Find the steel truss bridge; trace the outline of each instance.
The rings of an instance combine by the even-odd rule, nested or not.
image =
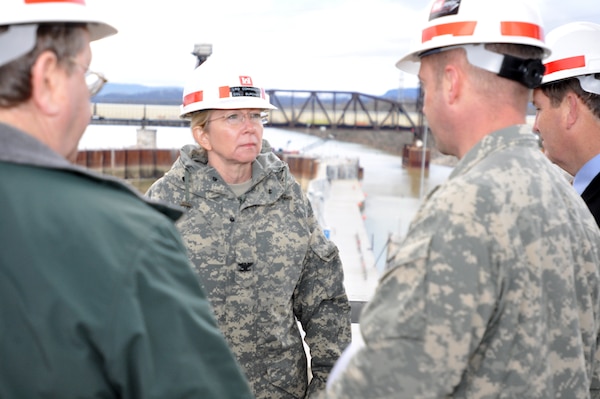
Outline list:
[[[279,109],[270,111],[269,125],[279,127],[299,128],[312,127],[324,127],[334,129],[385,129],[414,131],[417,127],[413,119],[417,115],[410,115],[401,103],[393,100],[355,92],[280,90],[267,90],[272,104]]]
[[[270,111],[269,121],[266,126],[289,128],[357,129],[411,131],[417,133],[418,127],[422,125],[421,120],[416,112],[408,113],[401,102],[389,99],[356,92],[287,90],[267,90],[271,103],[278,109]],[[105,124],[155,126],[189,126],[189,122],[179,118],[179,106],[174,105],[134,104],[116,104],[92,103],[92,124]]]

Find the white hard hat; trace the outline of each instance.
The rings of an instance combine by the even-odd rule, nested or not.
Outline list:
[[[268,109],[276,109],[269,101],[269,97],[264,88],[255,81],[251,71],[241,68],[235,68],[236,60],[221,60],[212,56],[194,70],[184,86],[183,97],[183,102],[180,108],[180,116],[185,118],[195,111],[211,109],[240,109],[245,108]]]
[[[398,61],[396,65],[399,69],[414,74],[418,73],[421,55],[432,50],[474,44],[499,43],[506,43],[528,45],[541,48],[546,56],[550,54],[549,48],[545,45],[542,20],[539,11],[525,0],[433,0],[428,8],[427,21],[418,36],[414,41],[408,54]]]
[[[5,64],[27,53],[33,49],[36,40],[37,24],[44,23],[86,23],[89,32],[91,41],[96,40],[118,33],[116,29],[99,17],[97,11],[92,10],[86,5],[85,0],[2,0],[2,10],[0,14],[0,26],[8,29],[0,33],[0,66]]]
[[[600,25],[588,22],[573,22],[561,26],[548,33],[546,42],[552,50],[552,55],[545,62],[546,71],[541,84],[549,83],[565,79],[576,77],[580,80],[581,86],[585,91],[596,94],[600,94],[600,81],[593,76],[600,71]]]

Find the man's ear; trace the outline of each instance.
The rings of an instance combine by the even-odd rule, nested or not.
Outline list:
[[[31,70],[32,94],[32,100],[41,112],[48,115],[54,115],[60,111],[62,106],[60,99],[61,88],[65,83],[66,72],[60,65],[56,56],[52,51],[44,51],[37,58]]]
[[[565,120],[567,128],[571,128],[577,121],[579,117],[579,111],[580,113],[579,107],[582,105],[580,100],[574,92],[569,92],[566,93],[564,100],[566,109],[566,120]]]
[[[456,102],[460,97],[462,84],[461,77],[461,72],[459,68],[452,64],[449,64],[444,67],[443,75],[444,74],[442,82],[443,86],[443,94],[445,97],[448,104],[452,104]]]

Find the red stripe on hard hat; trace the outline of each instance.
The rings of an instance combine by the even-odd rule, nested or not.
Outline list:
[[[230,87],[228,86],[222,86],[220,87],[219,88],[219,98],[226,98],[230,97]]]
[[[461,36],[473,36],[477,23],[476,21],[468,21],[464,22],[457,22],[432,26],[422,31],[422,44],[432,39],[435,37],[444,35]],[[508,36],[522,36],[540,40],[543,40],[543,31],[541,27],[535,24],[522,22],[501,22],[501,34]]]
[[[203,101],[203,91],[197,91],[199,92],[194,92],[184,96],[183,101],[183,105],[186,106],[190,104]]]
[[[422,35],[422,43],[426,42],[433,39],[435,37],[444,35],[463,36],[468,36],[473,35],[477,22],[473,21],[469,21],[465,22],[459,22],[444,24],[433,26],[423,30]]]
[[[508,36],[522,36],[540,40],[543,40],[543,32],[542,28],[538,25],[530,23],[522,22],[501,22],[501,34]]]
[[[24,0],[24,3],[27,4],[48,3],[73,3],[83,5],[85,5],[85,0]]]
[[[545,64],[545,75],[547,75],[556,72],[583,67],[585,67],[586,63],[585,58],[582,54],[582,56],[578,56],[566,58],[549,62]]]

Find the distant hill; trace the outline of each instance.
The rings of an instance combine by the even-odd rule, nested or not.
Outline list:
[[[400,96],[400,89],[396,89],[388,90],[382,97],[392,100],[411,101],[416,101],[418,97],[419,93],[419,88],[403,88]]]
[[[136,84],[107,83],[97,95],[91,101],[101,103],[128,104],[149,104],[172,105],[181,105],[183,88],[175,86],[148,86]],[[387,91],[382,97],[392,100],[415,101],[418,96],[418,88],[404,88],[400,97],[399,94],[399,89],[392,89]]]
[[[91,101],[101,103],[132,104],[149,104],[172,105],[181,105],[183,88],[174,86],[148,86],[133,84],[107,83],[97,95]]]

